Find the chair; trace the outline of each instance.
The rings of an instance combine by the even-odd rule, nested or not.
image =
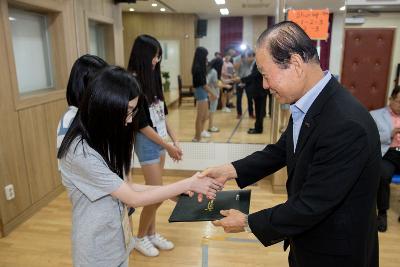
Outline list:
[[[195,99],[193,90],[192,86],[182,85],[182,79],[180,75],[177,76],[178,80],[179,98],[179,106],[181,106],[182,102],[185,101],[194,101],[194,106],[196,106],[196,99]],[[191,99],[188,99],[189,98]]]
[[[400,174],[394,174],[392,178],[392,181],[390,181],[394,184],[395,184],[399,185],[400,183]],[[399,215],[398,220],[400,223],[400,217]]]
[[[400,174],[394,174],[392,178],[392,183],[395,184],[400,184]]]

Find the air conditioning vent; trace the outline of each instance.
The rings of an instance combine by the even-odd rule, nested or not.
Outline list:
[[[250,3],[248,4],[242,4],[242,8],[253,8],[253,9],[268,8],[269,6],[269,4],[267,3]]]

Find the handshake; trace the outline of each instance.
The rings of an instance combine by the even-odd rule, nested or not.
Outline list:
[[[231,163],[209,168],[208,168],[200,173],[197,173],[188,179],[192,181],[188,194],[192,197],[194,192],[198,192],[198,201],[202,203],[203,195],[212,200],[215,199],[217,192],[222,190],[225,183],[229,180],[237,178],[237,174],[235,169]],[[230,209],[228,210],[221,210],[220,213],[225,218],[218,220],[212,222],[214,226],[223,228],[226,233],[236,233],[245,231],[251,231],[247,222],[247,215],[235,209]]]
[[[190,190],[186,193],[192,197],[194,192],[198,193],[198,201],[202,202],[204,194],[210,200],[215,199],[217,192],[222,190],[225,184],[228,180],[233,179],[237,177],[236,171],[231,163],[209,168],[208,168],[200,173],[198,173],[187,179],[191,181]]]

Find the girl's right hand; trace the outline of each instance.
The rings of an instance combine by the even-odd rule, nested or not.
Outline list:
[[[211,101],[213,101],[217,99],[218,98],[217,95],[213,94],[214,93],[209,93],[209,97]]]
[[[182,159],[182,152],[179,147],[169,144],[168,144],[166,148],[169,155],[174,161],[178,161]]]
[[[206,195],[208,199],[215,199],[217,191],[221,191],[223,188],[223,184],[212,178],[206,177],[199,177],[200,173],[196,173],[196,174],[189,178],[190,182],[189,190],[197,193]]]

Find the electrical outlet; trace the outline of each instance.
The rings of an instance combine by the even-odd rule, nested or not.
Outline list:
[[[15,194],[14,187],[12,184],[10,184],[4,187],[6,188],[4,188],[5,192],[6,200],[11,200],[15,198]]]

